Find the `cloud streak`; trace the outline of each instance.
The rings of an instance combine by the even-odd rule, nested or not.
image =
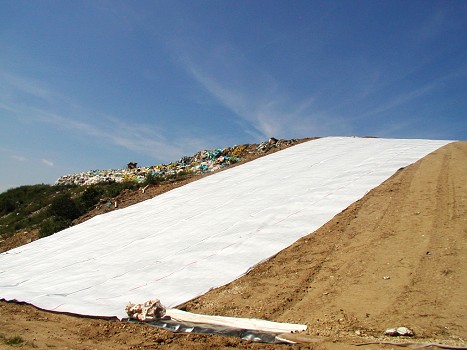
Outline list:
[[[336,133],[345,133],[350,131],[343,120],[337,116],[326,115],[326,113],[313,110],[313,106],[316,96],[310,96],[298,102],[291,99],[286,92],[280,91],[279,84],[268,75],[259,73],[247,80],[257,80],[253,87],[237,78],[232,77],[224,79],[215,78],[215,73],[211,73],[209,69],[205,69],[189,60],[184,60],[185,68],[196,82],[203,86],[205,90],[223,106],[232,112],[239,118],[238,122],[244,127],[245,131],[251,135],[257,140],[263,140],[272,136],[279,137],[322,135]],[[238,76],[246,74],[240,68],[238,72],[232,72],[232,76]]]
[[[145,154],[157,159],[162,157],[172,159],[183,153],[184,148],[179,145],[176,140],[169,140],[159,131],[152,126],[147,124],[128,123],[114,117],[100,115],[94,119],[94,122],[85,122],[76,117],[68,117],[35,108],[34,114],[40,122],[49,124],[59,129],[71,131],[70,132],[92,137],[100,143],[110,143],[123,148],[140,153]]]
[[[30,78],[25,78],[21,76],[9,73],[3,70],[0,73],[0,78],[3,82],[3,84],[8,85],[13,88],[17,91],[34,96],[40,98],[44,100],[51,101],[59,96],[59,95],[48,88],[38,81]]]
[[[178,131],[175,136],[170,136],[170,132],[150,124],[137,123],[130,121],[124,121],[116,117],[83,108],[69,98],[55,92],[51,89],[32,80],[12,74],[1,72],[0,79],[4,80],[19,93],[28,94],[48,102],[45,108],[23,102],[17,95],[0,97],[0,110],[4,110],[7,117],[17,119],[22,122],[30,122],[50,125],[56,128],[73,134],[92,137],[97,143],[109,143],[119,147],[155,158],[156,160],[171,161],[180,156],[197,150],[209,141],[209,137],[198,138]],[[43,164],[53,166],[53,162],[42,160]],[[66,110],[63,112],[56,112],[56,110]],[[66,106],[74,106],[72,110]]]
[[[401,88],[401,92],[399,94],[393,95],[385,93],[383,102],[378,103],[378,107],[369,108],[364,112],[359,114],[351,120],[353,121],[366,119],[373,116],[380,115],[404,105],[408,104],[419,98],[423,98],[439,89],[443,84],[449,81],[463,79],[467,74],[467,70],[458,70],[440,77],[422,85],[416,87],[410,90]],[[366,103],[365,105],[375,105],[371,95],[365,99]],[[407,77],[400,78],[400,85],[402,86]],[[408,127],[408,125],[404,123],[402,126]],[[398,130],[402,130],[401,126]]]
[[[20,162],[24,162],[28,160],[26,157],[17,155],[11,155],[11,158],[15,160]]]
[[[51,160],[45,159],[41,159],[41,162],[47,166],[52,167],[54,166],[54,164]]]

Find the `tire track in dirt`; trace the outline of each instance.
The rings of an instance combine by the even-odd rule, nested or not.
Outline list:
[[[467,325],[466,317],[467,313],[465,291],[467,280],[465,273],[467,266],[465,258],[466,254],[465,243],[467,239],[467,219],[466,202],[467,186],[464,179],[467,172],[466,153],[458,144],[454,144],[446,150],[442,159],[437,164],[438,180],[431,185],[436,188],[436,194],[424,203],[431,212],[429,216],[432,220],[425,218],[427,224],[422,234],[427,240],[425,254],[421,255],[410,284],[406,286],[397,301],[395,314],[404,315],[404,322],[416,317],[419,335],[430,336],[447,336],[454,339],[464,338]]]

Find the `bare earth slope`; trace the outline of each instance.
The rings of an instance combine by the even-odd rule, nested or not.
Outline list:
[[[308,336],[321,342],[296,345],[291,348],[338,349],[352,348],[353,343],[391,340],[381,336],[386,328],[403,325],[413,329],[417,335],[411,342],[432,342],[467,346],[467,260],[467,142],[457,142],[444,147],[399,172],[338,215],[317,231],[303,238],[229,285],[214,290],[181,306],[191,312],[260,318],[309,324]],[[232,347],[262,349],[289,349],[288,345],[253,344],[235,339],[206,336],[173,334],[145,326],[129,325],[119,322],[86,319],[43,312],[26,305],[0,303],[0,337],[22,336],[24,347],[90,349],[162,348],[167,349],[224,349]],[[392,348],[385,345],[372,344],[361,348],[367,349]],[[12,348],[0,342],[0,348]]]

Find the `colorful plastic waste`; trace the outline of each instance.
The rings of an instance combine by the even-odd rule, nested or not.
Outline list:
[[[279,148],[283,146],[289,146],[298,142],[298,139],[285,140],[272,138],[267,141],[263,142],[255,147],[248,144],[224,148],[219,148],[201,151],[192,156],[184,156],[178,161],[167,164],[163,164],[147,167],[142,166],[138,167],[136,162],[131,162],[123,169],[94,170],[61,176],[55,183],[55,185],[91,185],[101,183],[118,182],[136,182],[141,183],[145,181],[147,175],[159,176],[163,177],[175,175],[183,172],[197,175],[212,172],[239,162],[245,159],[247,155],[252,153],[258,155],[266,153],[275,148]]]

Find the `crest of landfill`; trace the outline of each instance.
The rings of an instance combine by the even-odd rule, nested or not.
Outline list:
[[[55,183],[55,185],[90,185],[102,183],[134,181],[139,183],[144,182],[148,175],[163,177],[173,176],[182,173],[196,175],[215,171],[246,159],[247,156],[259,156],[275,150],[290,146],[300,141],[296,139],[287,140],[271,138],[267,141],[263,142],[258,145],[254,144],[247,144],[225,148],[220,148],[201,151],[192,156],[185,156],[175,162],[147,167],[138,167],[137,163],[131,162],[126,168],[120,169],[94,170],[61,176]]]

